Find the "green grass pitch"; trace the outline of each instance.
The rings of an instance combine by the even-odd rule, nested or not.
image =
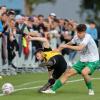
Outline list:
[[[15,76],[4,76],[3,79],[0,79],[0,88],[1,88],[4,83],[9,82],[13,84],[15,88],[15,92],[10,95],[4,96],[0,96],[0,98],[0,100],[100,100],[100,71],[96,71],[92,76],[92,77],[96,79],[93,79],[93,82],[95,94],[94,96],[89,96],[88,93],[87,89],[84,83],[85,82],[81,80],[82,78],[82,77],[78,75],[69,79],[67,84],[66,84],[58,90],[56,94],[44,94],[38,93],[38,91],[39,87],[46,83],[47,77],[47,73],[33,73],[19,74]],[[2,93],[0,89],[0,95],[3,94]]]

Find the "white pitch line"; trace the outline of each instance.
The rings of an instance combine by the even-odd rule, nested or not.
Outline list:
[[[41,87],[42,86],[38,86],[34,87],[24,88],[17,89],[13,92],[16,92],[24,90],[36,89]],[[79,82],[85,80],[83,79],[79,79],[75,80],[67,81],[69,83]],[[92,80],[100,80],[100,78],[92,78]],[[4,94],[0,94],[0,96],[4,96]],[[42,81],[37,81],[40,82]],[[30,83],[32,83],[31,81]],[[26,84],[28,84],[27,82]],[[25,84],[25,83],[24,82],[24,84]]]
[[[43,80],[41,81],[37,81],[29,82],[19,85],[18,85],[14,87],[18,87],[25,86],[31,84],[44,82],[48,80]],[[67,81],[67,83],[75,82],[82,81],[85,79],[79,79],[75,80]],[[92,78],[94,81],[95,79],[99,80],[100,78]]]
[[[24,83],[16,86],[14,86],[18,88],[19,87],[26,86],[31,84],[44,82],[48,80],[43,80],[41,81],[36,81]]]
[[[40,88],[42,86],[37,86],[35,87],[23,88],[18,89],[14,90],[13,94],[15,92],[17,92],[23,90],[28,90]],[[0,96],[4,96],[6,94],[0,94]]]
[[[41,87],[43,86],[38,86],[34,87],[24,88],[17,89],[13,92],[22,91],[20,90],[25,90],[36,89]]]

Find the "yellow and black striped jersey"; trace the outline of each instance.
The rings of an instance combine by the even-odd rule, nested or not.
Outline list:
[[[52,51],[52,49],[48,48],[49,49],[45,48],[44,49],[44,56],[46,61],[47,61],[51,58],[57,55],[61,55],[61,53],[56,51]]]

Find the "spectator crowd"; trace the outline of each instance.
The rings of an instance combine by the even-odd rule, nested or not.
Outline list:
[[[2,65],[4,65],[8,63],[8,65],[10,65],[13,67],[17,67],[11,62],[13,62],[17,55],[17,60],[22,57],[23,54],[24,56],[25,62],[27,62],[29,58],[34,60],[33,62],[35,63],[34,54],[34,53],[38,48],[42,48],[42,43],[38,41],[30,41],[29,39],[30,35],[32,37],[44,37],[47,39],[48,39],[52,49],[56,48],[62,43],[66,43],[70,41],[76,33],[76,27],[78,23],[75,20],[69,19],[58,18],[55,13],[50,13],[47,18],[43,17],[45,16],[41,14],[39,15],[34,15],[30,16],[19,14],[21,15],[16,15],[16,13],[13,9],[7,10],[6,6],[1,6],[0,9],[0,55],[2,59]],[[98,45],[97,41],[98,37],[98,31],[97,31],[95,22],[91,21],[87,29],[87,33],[91,34],[94,39]],[[77,52],[66,49],[63,49],[62,52],[63,55],[69,55],[69,61],[73,60],[73,57],[77,54],[75,53]]]

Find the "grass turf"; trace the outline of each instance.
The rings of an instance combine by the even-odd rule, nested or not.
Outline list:
[[[93,80],[94,89],[95,91],[95,95],[93,96],[89,96],[88,93],[87,89],[84,83],[84,81],[74,82],[70,82],[67,84],[66,84],[58,90],[56,94],[44,94],[38,93],[38,89],[37,86],[40,86],[47,82],[46,79],[47,81],[47,73],[29,73],[25,74],[21,74],[14,76],[6,76],[2,78],[4,79],[0,79],[0,86],[1,88],[3,84],[7,82],[9,82],[13,84],[15,88],[15,90],[18,89],[22,89],[15,92],[10,95],[6,96],[0,96],[0,100],[90,100],[88,99],[93,100],[100,100],[100,81],[99,79],[97,80]],[[98,78],[100,77],[100,71],[96,71],[92,77]],[[71,80],[75,80],[83,78],[81,76],[77,75],[77,76],[70,78],[69,81]]]

